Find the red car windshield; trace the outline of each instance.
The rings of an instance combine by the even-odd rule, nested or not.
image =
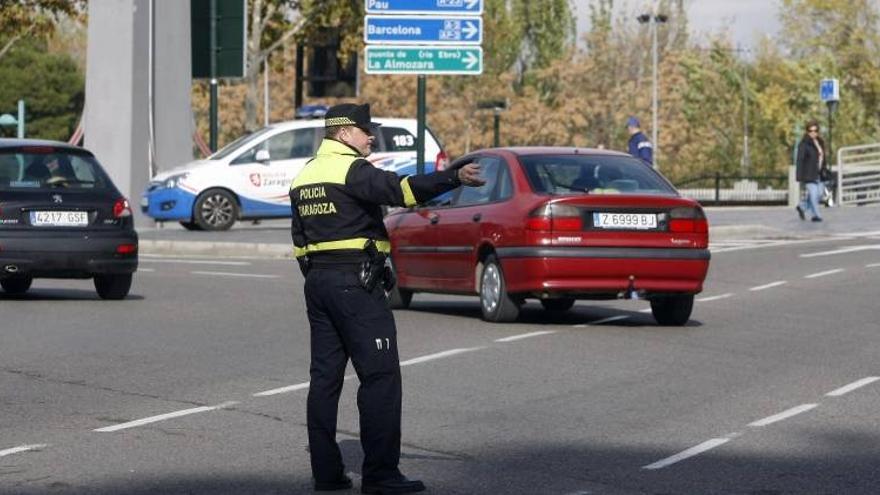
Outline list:
[[[637,159],[624,156],[592,155],[528,155],[519,157],[519,161],[523,164],[530,183],[535,192],[547,194],[629,194],[678,195],[673,187],[648,165]]]
[[[92,156],[50,147],[23,147],[0,150],[0,190],[26,190],[64,188],[73,189],[102,189],[108,187],[109,182],[98,164]]]

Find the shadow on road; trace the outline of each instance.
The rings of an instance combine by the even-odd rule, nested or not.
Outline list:
[[[406,475],[423,479],[429,487],[427,494],[462,495],[559,495],[588,494],[617,495],[714,494],[737,495],[837,494],[858,495],[876,494],[880,481],[880,472],[876,468],[880,436],[869,432],[839,429],[830,431],[814,428],[789,426],[784,435],[786,445],[761,443],[761,433],[751,431],[721,447],[658,470],[647,470],[642,468],[692,445],[629,448],[586,444],[578,441],[522,445],[501,438],[487,443],[469,457],[458,459],[444,455],[414,455],[405,445],[401,463]],[[286,495],[313,493],[308,466],[294,465],[285,473],[226,474],[219,472],[157,475],[132,472],[114,480],[80,484],[49,477],[28,480],[25,486],[11,486],[8,479],[0,485],[0,495]],[[347,472],[359,473],[361,459],[358,440],[346,440],[341,443]],[[0,481],[14,462],[0,464]],[[360,480],[356,478],[353,489],[334,493],[359,493]],[[240,467],[230,466],[227,472],[241,471]]]

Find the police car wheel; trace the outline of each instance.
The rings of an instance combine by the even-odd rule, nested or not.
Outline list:
[[[180,221],[180,225],[184,227],[186,230],[193,231],[199,231],[203,229],[195,222],[190,222]]]
[[[212,189],[201,194],[196,201],[194,209],[194,218],[195,222],[201,229],[211,231],[228,230],[235,222],[238,217],[238,207],[237,202],[231,193],[220,189]]]
[[[28,277],[22,278],[12,278],[0,280],[0,285],[7,294],[20,295],[28,291],[32,283],[32,278]]]
[[[506,284],[500,263],[494,255],[490,255],[485,259],[480,281],[480,297],[482,316],[484,320],[492,322],[514,322],[519,315],[521,301],[512,297],[507,293]]]

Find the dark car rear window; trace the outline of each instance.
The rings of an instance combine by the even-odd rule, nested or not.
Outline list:
[[[0,190],[23,190],[63,188],[72,189],[103,189],[109,187],[109,181],[97,161],[90,155],[69,150],[50,147],[21,147],[23,148],[0,149]]]
[[[524,166],[532,189],[539,193],[554,194],[644,194],[677,195],[676,191],[655,171],[638,159],[623,156],[557,155],[529,155],[518,158]]]

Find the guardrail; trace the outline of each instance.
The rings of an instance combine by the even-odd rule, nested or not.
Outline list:
[[[676,187],[683,196],[699,201],[702,205],[783,205],[787,204],[789,193],[787,186],[788,177],[783,175],[775,176],[727,176],[717,173],[715,175],[695,177],[677,183]]]
[[[838,204],[842,206],[880,204],[880,144],[863,145],[843,147],[838,150],[837,159],[837,191]]]

